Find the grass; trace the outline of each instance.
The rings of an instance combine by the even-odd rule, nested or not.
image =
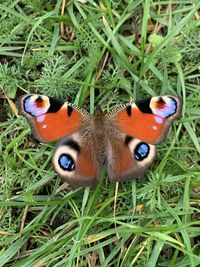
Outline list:
[[[200,171],[199,167],[200,151],[200,72],[199,58],[200,54],[200,4],[198,0],[188,1],[175,0],[157,1],[142,0],[134,1],[96,1],[90,0],[85,3],[74,1],[2,0],[0,4],[0,89],[0,238],[0,266],[28,267],[33,266],[114,266],[118,267],[129,266],[195,267],[200,265]],[[98,103],[106,113],[119,104],[143,97],[156,95],[173,94],[182,96],[184,104],[183,109],[183,117],[173,125],[166,140],[158,146],[158,153],[155,161],[143,180],[116,184],[108,181],[105,170],[103,170],[99,184],[93,188],[77,189],[73,191],[56,176],[52,169],[51,160],[54,144],[37,144],[31,136],[29,126],[23,118],[17,116],[16,97],[24,92],[39,93],[71,101],[85,108],[92,113]]]

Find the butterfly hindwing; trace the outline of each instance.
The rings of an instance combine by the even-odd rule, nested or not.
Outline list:
[[[153,97],[142,100],[137,101],[133,103],[128,104],[124,107],[114,114],[108,116],[108,119],[114,120],[117,126],[123,132],[129,135],[151,144],[157,144],[164,140],[172,123],[175,119],[179,118],[181,114],[182,102],[179,97],[169,96],[156,96],[158,97]]]
[[[57,146],[54,153],[53,158],[53,165],[55,170],[61,178],[69,183],[73,187],[71,188],[84,187],[94,185],[98,182],[100,173],[100,165],[97,159],[96,155],[94,139],[91,138],[90,131],[84,130],[82,132],[78,132],[67,137],[61,140],[61,141]]]
[[[127,135],[122,135],[116,139],[114,138],[109,138],[107,148],[107,168],[109,179],[112,181],[126,181],[135,178],[142,178],[146,170],[152,163],[156,153],[155,145],[152,145]]]
[[[33,135],[38,141],[43,142],[49,142],[54,141],[60,139],[77,131],[81,129],[86,126],[89,115],[87,113],[67,102],[66,102],[42,95],[31,95],[27,94],[20,97],[18,101],[20,108],[20,114],[26,117],[27,120],[31,126]]]

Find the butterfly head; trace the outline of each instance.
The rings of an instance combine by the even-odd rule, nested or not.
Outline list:
[[[100,106],[101,105],[97,105],[95,108],[94,115],[97,116],[102,116],[103,114],[102,110]]]

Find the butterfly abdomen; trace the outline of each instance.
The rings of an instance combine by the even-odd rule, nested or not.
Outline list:
[[[94,129],[93,134],[94,142],[96,150],[96,156],[98,161],[101,167],[105,161],[106,154],[105,149],[106,144],[105,139],[106,139],[105,130],[105,118],[101,112],[96,115],[94,115],[93,120],[93,127]]]

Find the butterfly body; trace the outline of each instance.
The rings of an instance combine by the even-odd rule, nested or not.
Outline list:
[[[156,144],[160,143],[166,136],[169,128],[173,121],[180,116],[182,105],[181,98],[172,96],[154,97],[127,104],[121,107],[115,111],[104,115],[98,107],[93,115],[67,102],[57,100],[53,98],[40,95],[23,95],[19,100],[20,110],[20,114],[26,117],[31,126],[33,135],[41,142],[49,142],[61,139],[56,148],[53,157],[53,165],[55,170],[61,178],[68,181],[73,188],[94,185],[98,182],[102,166],[106,164],[108,176],[111,181],[126,181],[135,178],[139,178],[143,177],[146,170],[151,165],[156,153]]]

